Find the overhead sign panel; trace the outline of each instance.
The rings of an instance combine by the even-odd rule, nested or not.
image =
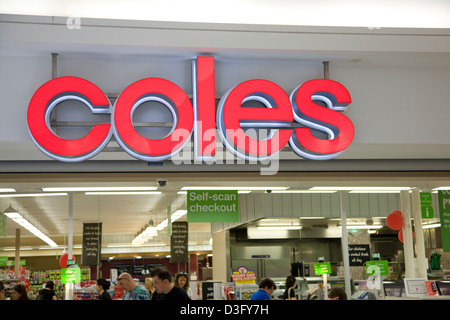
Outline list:
[[[239,217],[238,194],[237,190],[189,190],[187,194],[187,222],[239,222]]]
[[[441,229],[441,234],[443,250],[445,252],[450,252],[450,190],[439,190],[438,193],[439,211],[440,215]]]

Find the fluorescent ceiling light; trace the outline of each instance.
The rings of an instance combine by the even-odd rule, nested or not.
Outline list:
[[[412,188],[408,187],[359,187],[355,186],[351,187],[334,187],[331,186],[327,187],[313,187],[308,190],[333,190],[354,191],[382,191],[380,190],[387,191],[392,191],[409,190]]]
[[[262,230],[299,230],[303,228],[300,226],[258,226],[257,229]]]
[[[72,192],[81,191],[85,192],[98,191],[150,191],[155,190],[158,188],[156,187],[49,187],[45,188],[42,188],[43,191],[48,192]]]
[[[30,194],[0,194],[0,197],[40,197],[57,196],[66,196],[69,194],[65,193],[34,193]]]
[[[433,223],[435,224],[431,224],[423,225],[422,227],[423,229],[436,228],[441,227],[441,224],[439,223]]]
[[[443,186],[441,187],[434,188],[431,190],[435,191],[442,190],[450,190],[450,186]]]
[[[379,229],[383,227],[382,225],[349,225],[348,224],[347,229]]]
[[[325,217],[301,217],[299,219],[305,220],[312,219],[310,220],[315,219],[325,219]]]
[[[0,192],[2,193],[7,192],[16,192],[16,190],[12,188],[0,188]]]
[[[284,190],[282,191],[272,191],[272,193],[303,193],[307,194],[322,193],[335,193],[338,191],[336,190]]]
[[[348,192],[350,193],[400,193],[401,190],[387,190],[381,189],[379,190],[354,190]]]
[[[85,192],[85,195],[158,195],[162,193],[161,191],[120,191],[116,192],[112,191],[96,191],[94,192]]]
[[[202,186],[191,186],[187,187],[182,187],[181,191],[182,190],[239,190],[249,190],[254,191],[261,190],[265,191],[266,190],[273,190],[271,191],[278,190],[285,190],[289,188],[287,187],[272,187],[268,186],[264,187],[238,187],[234,186],[226,187],[216,187],[212,186],[208,187]]]
[[[24,218],[10,206],[10,207],[5,210],[4,214],[15,222],[22,226],[24,228],[48,244],[52,247],[58,247],[58,245],[52,240]]]
[[[251,193],[251,190],[238,190],[238,194],[244,194]],[[185,191],[178,191],[177,194],[187,194],[187,190]]]

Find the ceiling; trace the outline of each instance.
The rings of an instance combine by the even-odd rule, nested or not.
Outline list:
[[[159,173],[120,174],[116,173],[106,174],[97,173],[89,174],[78,173],[54,174],[5,174],[0,176],[0,187],[10,187],[16,189],[16,193],[42,193],[42,187],[58,187],[153,186],[163,192],[159,195],[86,195],[82,192],[73,192],[73,248],[79,248],[82,242],[82,223],[101,222],[103,236],[102,245],[104,254],[114,254],[139,252],[140,249],[133,248],[130,244],[137,232],[151,220],[157,225],[167,217],[167,209],[169,205],[172,212],[185,207],[186,195],[177,193],[185,186],[222,186],[237,187],[262,186],[268,190],[272,187],[282,186],[294,189],[307,189],[314,186],[398,186],[420,187],[428,190],[439,186],[450,185],[450,177],[431,174],[348,173],[333,174],[327,173],[281,173],[265,178],[257,173],[167,173],[163,175]],[[67,246],[69,225],[69,196],[58,196],[54,197],[0,197],[0,211],[4,211],[10,205],[53,240],[61,247]],[[31,246],[35,249],[47,245],[14,222],[8,219],[6,237],[0,237],[0,250],[15,246],[16,229],[20,229],[21,236],[20,245],[24,247]],[[189,246],[203,252],[210,250],[211,228],[209,223],[189,223]],[[149,243],[158,244],[169,243],[166,228]],[[331,224],[329,220],[301,220],[302,225]],[[160,187],[157,181],[163,178],[167,181],[166,186]],[[146,253],[160,251],[147,248]],[[187,220],[185,215],[180,221]],[[24,249],[23,256],[28,253]]]

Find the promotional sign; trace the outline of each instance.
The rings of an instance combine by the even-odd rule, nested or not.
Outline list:
[[[430,192],[422,192],[420,193],[421,211],[422,215],[422,219],[432,219],[434,216],[434,210],[432,206],[432,196]]]
[[[187,222],[239,222],[238,208],[239,210],[238,201],[238,192],[235,190],[189,190],[187,193]]]
[[[367,275],[389,275],[389,270],[388,261],[386,260],[379,260],[375,261],[366,261],[366,271]]]
[[[101,249],[102,227],[102,223],[83,223],[83,238],[82,255],[81,264],[86,266],[91,265],[98,265],[100,260],[101,254]]]
[[[314,269],[315,275],[318,275],[331,274],[331,267],[330,262],[322,262],[318,263],[314,263]]]
[[[61,271],[61,283],[65,284],[66,283],[80,283],[81,281],[81,269],[79,268],[62,268]]]
[[[450,252],[450,190],[439,190],[438,193],[439,211],[440,215],[441,231],[442,244],[444,252]]]
[[[245,81],[230,89],[221,99],[216,112],[215,99],[215,78],[214,57],[196,57],[193,62],[192,71],[193,102],[177,84],[161,78],[147,78],[135,82],[123,90],[112,107],[108,98],[96,85],[85,79],[70,76],[55,78],[44,84],[35,92],[29,104],[27,115],[28,126],[31,137],[37,147],[48,156],[59,161],[72,162],[84,161],[100,153],[113,137],[127,153],[138,159],[151,162],[170,159],[182,150],[193,134],[194,148],[194,158],[202,160],[216,159],[216,132],[228,151],[240,159],[262,161],[277,155],[288,143],[294,153],[304,158],[322,160],[335,158],[351,145],[354,135],[354,127],[350,119],[342,114],[346,105],[351,104],[351,95],[341,83],[327,79],[313,79],[299,86],[289,95],[280,87],[271,81],[258,79]],[[68,100],[77,101],[87,106],[93,114],[108,114],[112,118],[109,124],[95,124],[87,135],[79,139],[70,140],[61,138],[50,127],[51,114],[58,104]],[[170,110],[173,120],[173,125],[169,134],[163,138],[153,139],[140,135],[132,123],[133,116],[138,106],[150,101],[161,103]],[[256,140],[245,133],[250,128],[269,130],[267,136]],[[262,107],[242,106],[249,101],[258,102]],[[317,132],[324,136],[319,138]]]
[[[348,245],[349,258],[349,262],[350,266],[363,266],[366,261],[370,260],[370,245],[360,244],[362,245]]]
[[[188,222],[172,222],[172,233],[170,239],[170,262],[175,263],[189,263],[188,244]]]
[[[249,271],[246,267],[242,266],[238,267],[237,271],[232,273],[232,280],[237,284],[255,284],[257,279],[256,275],[253,271]]]
[[[4,267],[8,266],[8,256],[0,256],[0,267]]]

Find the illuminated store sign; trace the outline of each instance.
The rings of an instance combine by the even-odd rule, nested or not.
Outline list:
[[[351,101],[350,94],[344,86],[337,82],[325,79],[319,79],[308,81],[298,87],[288,96],[282,88],[270,81],[257,79],[243,82],[228,91],[221,99],[216,112],[215,100],[214,57],[198,57],[193,62],[193,96],[192,103],[184,91],[174,83],[160,78],[147,78],[136,82],[127,87],[120,95],[112,107],[106,95],[94,84],[78,77],[60,77],[47,82],[36,91],[30,102],[27,115],[29,131],[33,140],[39,149],[50,157],[60,161],[73,162],[86,160],[98,154],[109,142],[113,135],[125,151],[136,158],[147,161],[160,161],[168,159],[180,152],[193,134],[195,159],[214,159],[216,153],[216,132],[227,150],[239,158],[259,161],[271,158],[289,143],[293,151],[302,157],[317,160],[331,159],[337,156],[351,144],[354,136],[354,128],[351,120],[341,113]],[[59,137],[51,130],[50,121],[52,112],[57,105],[65,100],[76,100],[82,102],[95,114],[111,114],[111,124],[95,124],[87,135],[79,139],[70,140]],[[173,120],[173,124],[169,134],[160,139],[151,139],[144,137],[137,132],[132,121],[135,110],[142,104],[149,101],[155,101],[162,104],[170,110]],[[259,139],[252,138],[246,132],[249,128],[269,130],[267,136]],[[247,101],[257,101],[261,107],[243,106]],[[320,132],[327,137],[319,137],[316,132]],[[316,104],[319,100],[323,105]]]

